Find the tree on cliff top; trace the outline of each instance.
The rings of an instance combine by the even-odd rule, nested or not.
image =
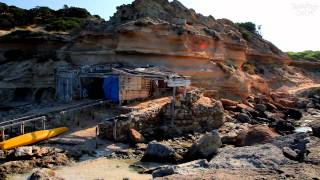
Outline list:
[[[298,60],[320,60],[320,51],[316,51],[306,50],[308,51],[298,52],[287,52],[287,54],[291,59]]]
[[[67,6],[62,9],[56,11],[51,9],[47,7],[36,7],[29,10],[23,9],[13,6],[9,6],[3,3],[0,3],[0,29],[10,29],[19,26],[28,26],[33,24],[40,25],[44,25],[45,27],[49,25],[51,29],[58,30],[70,30],[74,27],[78,28],[77,27],[81,26],[86,18],[93,17],[86,9],[74,7],[67,7]]]

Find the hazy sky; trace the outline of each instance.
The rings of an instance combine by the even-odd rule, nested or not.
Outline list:
[[[277,46],[284,51],[320,50],[320,0],[243,0],[180,0],[186,7],[195,9],[196,11],[205,15],[212,15],[216,18],[227,18],[235,22],[239,22],[252,21],[258,25],[262,25],[262,34],[264,38],[272,42]],[[47,6],[56,9],[61,8],[64,4],[85,8],[93,14],[97,14],[106,19],[107,20],[116,10],[116,6],[123,4],[131,3],[134,0],[0,0],[2,2],[24,8],[32,8],[36,6]]]

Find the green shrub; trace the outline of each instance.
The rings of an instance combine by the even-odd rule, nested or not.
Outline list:
[[[32,23],[43,23],[47,20],[49,19],[56,18],[55,11],[47,7],[35,7],[37,8],[30,9],[28,12],[28,14],[30,18],[32,21]]]
[[[236,23],[236,25],[237,25],[242,28],[243,28],[252,33],[258,34],[257,29],[255,24],[251,22],[245,22],[243,23]]]
[[[57,11],[51,9],[47,7],[39,7],[33,8],[29,10],[22,9],[14,6],[8,6],[4,3],[0,3],[0,29],[9,29],[13,28],[17,26],[26,26],[34,24],[45,25],[47,30],[69,30],[81,27],[85,19],[92,16],[86,9],[74,7],[69,7],[65,6],[64,8]]]
[[[0,29],[8,30],[14,28],[15,26],[15,24],[9,20],[10,19],[0,17]]]
[[[57,19],[50,20],[46,26],[46,30],[50,31],[54,30],[55,31],[67,31],[81,28],[84,24],[84,21],[82,19],[78,18],[57,18]]]
[[[12,49],[14,50],[9,50],[5,52],[4,53],[4,57],[5,57],[7,61],[18,61],[30,59],[34,57],[37,53],[36,51],[24,50],[16,49]]]
[[[86,18],[91,16],[89,12],[86,9],[74,7],[69,7],[65,6],[64,8],[57,11],[56,13],[58,17],[69,17],[82,18]]]
[[[249,39],[250,35],[247,31],[242,31],[241,33],[243,38],[248,41],[250,38]]]
[[[291,59],[298,60],[320,60],[320,51],[314,51],[306,50],[308,51],[298,52],[287,52],[287,54]]]

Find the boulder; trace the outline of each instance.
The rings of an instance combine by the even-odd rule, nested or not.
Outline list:
[[[272,112],[273,111],[277,110],[277,108],[274,104],[270,103],[266,103],[267,110]]]
[[[2,159],[6,158],[6,155],[4,151],[0,150],[0,159]]]
[[[237,118],[239,122],[244,123],[248,123],[252,122],[252,121],[249,115],[245,113],[241,113],[237,116],[239,117]]]
[[[189,172],[195,169],[202,168],[200,169],[208,168],[209,166],[209,164],[207,160],[203,159],[199,160],[197,160],[182,164],[170,166],[165,166],[161,167],[153,172],[152,174],[153,178],[162,177],[174,174],[181,172],[180,169],[185,169],[187,170],[184,172]]]
[[[278,119],[275,119],[275,122],[273,126],[278,133],[292,133],[295,129],[294,123],[293,122],[288,120],[284,120],[280,118],[276,118]]]
[[[296,105],[298,107],[296,108],[303,109],[307,107],[307,103],[308,105],[310,102],[308,99],[304,98],[299,98]]]
[[[279,135],[267,126],[263,125],[256,125],[258,126],[253,126],[253,127],[247,130],[243,130],[242,133],[241,131],[237,137],[236,145],[239,146],[250,146],[256,144],[261,144],[265,143],[278,136],[280,136]]]
[[[297,152],[296,152],[290,148],[288,147],[284,147],[283,150],[283,154],[288,158],[292,160],[298,161],[299,159],[298,160],[298,156]]]
[[[131,129],[129,130],[129,134],[130,140],[134,143],[141,143],[145,142],[145,138],[137,131],[135,129]]]
[[[31,146],[28,146],[24,147],[19,147],[15,149],[14,154],[15,157],[19,157],[32,156],[33,154],[33,147]]]
[[[174,174],[175,172],[175,166],[166,166],[162,167],[156,170],[152,173],[152,176],[153,178],[162,177]]]
[[[159,162],[166,163],[164,162],[171,163],[176,163],[182,160],[182,157],[178,154],[177,154],[173,148],[167,145],[160,143],[156,141],[153,141],[149,143],[147,148],[145,152],[143,157],[142,157],[141,161],[146,162]]]
[[[298,120],[300,120],[302,117],[303,116],[301,111],[297,109],[289,108],[285,113],[287,118]]]
[[[295,163],[295,162],[284,156],[282,149],[279,148],[274,145],[270,144],[262,144],[258,145],[241,147],[228,147],[221,149],[218,155],[213,158],[209,163],[210,168],[215,168],[236,169],[243,168],[241,169],[260,168],[277,168],[282,165],[291,164]]]
[[[250,108],[250,107],[242,103],[238,104],[237,103],[237,107],[242,110],[246,110],[246,109]]]
[[[221,101],[224,107],[227,106],[238,106],[236,105],[240,103],[239,102],[230,100],[228,99],[221,99]]]
[[[29,179],[32,180],[63,180],[63,178],[56,177],[56,175],[54,171],[50,169],[44,168],[39,170],[38,170],[33,173],[30,177]]]
[[[210,159],[213,155],[217,154],[218,150],[222,145],[221,139],[219,133],[215,130],[205,134],[192,145],[189,149],[186,156],[186,159],[190,160],[201,159]]]
[[[280,136],[270,141],[270,142],[278,147],[283,149],[283,153],[289,158],[293,160],[301,162],[305,161],[306,158],[309,152],[309,148],[310,138],[308,134],[306,133],[294,133],[296,134],[292,134],[285,136]],[[294,151],[295,153],[292,152]]]
[[[314,137],[315,136],[320,137],[320,122],[316,123],[315,123],[311,125]]]
[[[255,107],[257,111],[261,112],[265,112],[267,109],[266,105],[262,104],[257,104]]]
[[[278,102],[280,104],[283,106],[292,108],[296,106],[296,102],[291,100],[285,99],[279,99]]]

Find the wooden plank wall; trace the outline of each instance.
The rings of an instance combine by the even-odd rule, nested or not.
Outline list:
[[[150,93],[151,85],[151,79],[140,77],[120,76],[120,97],[121,101],[128,100],[141,99],[149,97]]]

